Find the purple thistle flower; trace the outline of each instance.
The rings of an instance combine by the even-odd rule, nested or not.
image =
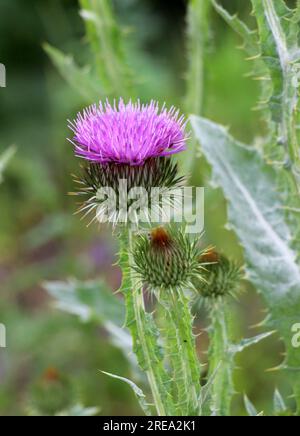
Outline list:
[[[131,100],[126,105],[121,98],[117,105],[115,101],[112,107],[108,101],[103,105],[100,101],[99,106],[95,104],[85,109],[73,122],[69,122],[69,127],[75,134],[70,142],[74,145],[76,155],[92,162],[103,164],[109,163],[126,164],[132,166],[142,166],[149,158],[168,156],[182,151],[186,149],[185,124],[184,117],[173,107],[168,111],[164,105],[160,110],[158,102],[152,101],[147,105],[141,104],[139,100],[134,104]]]

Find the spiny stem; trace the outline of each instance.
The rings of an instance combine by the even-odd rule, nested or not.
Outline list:
[[[177,403],[177,413],[180,415],[193,415],[198,414],[199,408],[200,382],[200,366],[196,350],[195,339],[192,330],[193,319],[188,306],[188,301],[182,290],[178,289],[160,295],[158,298],[164,309],[165,322],[164,326],[167,333],[166,340],[167,355],[173,372],[173,381],[175,385],[175,396]]]
[[[126,299],[127,313],[130,320],[128,327],[135,330],[132,335],[135,344],[134,348],[137,355],[140,366],[146,372],[151,390],[157,413],[161,416],[173,415],[173,409],[168,390],[168,377],[163,366],[162,358],[157,351],[158,347],[156,344],[155,328],[150,324],[153,322],[151,314],[146,314],[142,289],[140,284],[137,280],[132,272],[132,253],[133,237],[132,232],[128,229],[128,243],[127,247],[128,253],[128,262],[131,284],[131,288],[128,292],[129,294]]]
[[[202,114],[203,101],[204,71],[204,56],[205,46],[208,38],[209,26],[209,20],[210,0],[189,0],[188,4],[187,19],[187,37],[188,59],[188,64],[186,84],[186,93],[185,104],[186,112],[198,115]],[[180,155],[179,160],[182,167],[183,174],[187,174],[191,173],[195,164],[195,159],[198,143],[193,137],[189,146],[190,151],[188,155]]]
[[[230,350],[230,322],[227,304],[223,299],[221,299],[213,303],[211,310],[211,327],[209,331],[210,341],[209,357],[210,367],[210,376],[218,369],[216,373],[213,386],[212,403],[213,412],[219,416],[230,416],[231,403],[234,392],[233,375],[234,364],[233,355]]]

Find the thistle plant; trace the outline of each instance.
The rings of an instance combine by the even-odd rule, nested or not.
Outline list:
[[[125,97],[134,95],[134,74],[130,74],[120,31],[115,22],[109,0],[81,0],[81,15],[85,21],[92,54],[92,69],[82,69],[55,48],[46,47],[55,64],[75,89],[81,82],[85,84],[79,91],[90,103],[101,97],[106,103],[89,106],[68,124],[74,134],[70,139],[76,155],[83,161],[81,173],[76,176],[78,188],[75,194],[83,197],[79,211],[101,221],[106,214],[119,244],[119,265],[122,271],[122,284],[119,291],[124,297],[126,312],[124,329],[135,357],[133,366],[146,374],[151,393],[151,401],[135,383],[119,375],[107,374],[128,383],[133,389],[145,413],[163,415],[230,415],[232,400],[236,390],[234,384],[235,356],[246,348],[256,344],[277,331],[283,339],[286,349],[285,361],[279,366],[293,386],[296,411],[289,410],[277,390],[274,397],[274,414],[300,414],[300,354],[291,344],[291,326],[299,320],[300,306],[299,229],[299,86],[299,35],[300,5],[293,11],[281,0],[252,0],[257,29],[252,30],[236,16],[231,16],[216,0],[190,0],[188,6],[188,33],[189,62],[187,73],[186,113],[194,113],[187,119],[192,128],[192,139],[187,140],[186,119],[173,107],[169,110],[153,101],[146,105]],[[262,99],[259,103],[268,134],[250,147],[234,139],[225,128],[202,117],[204,81],[203,69],[208,29],[208,18],[211,5],[242,38],[247,55],[253,66],[253,75],[261,80]],[[185,226],[154,226],[148,211],[154,205],[161,214],[169,203],[168,196],[175,188],[182,187],[190,170],[201,164],[196,158],[201,150],[212,168],[213,181],[221,187],[228,202],[228,220],[245,252],[245,269],[213,249],[205,249],[200,237],[192,238],[185,233]],[[263,296],[268,313],[264,326],[266,332],[252,338],[240,340],[235,329],[233,301],[239,297],[242,279],[250,280]],[[196,345],[193,307],[199,299],[208,314],[209,324],[208,377],[204,379]],[[124,216],[128,216],[133,200],[128,195],[132,188],[143,188],[148,198],[134,212],[134,228]],[[122,326],[112,324],[102,313],[99,317],[113,339]],[[115,192],[118,206],[110,208],[102,191],[103,187]],[[260,414],[245,396],[245,408],[252,417]],[[151,197],[151,189],[162,188],[164,194],[160,200]],[[145,301],[146,294],[155,302],[155,310],[151,313]],[[74,284],[75,301],[83,304]],[[119,339],[118,346],[128,355],[128,350]],[[141,225],[140,215],[146,216],[147,226]],[[67,308],[65,294],[61,306]],[[119,315],[119,302],[114,301]],[[124,99],[112,100],[122,94]],[[122,188],[120,182],[125,180],[127,184]],[[112,97],[111,105],[105,97]]]
[[[121,211],[117,210],[112,216],[114,226],[118,225],[118,236],[120,243],[120,265],[123,271],[123,283],[120,291],[124,294],[126,305],[126,324],[133,338],[133,347],[141,369],[146,372],[151,389],[156,412],[161,415],[196,414],[199,408],[199,367],[192,330],[192,318],[184,288],[192,288],[192,279],[201,278],[201,253],[196,241],[192,242],[180,231],[158,229],[152,230],[150,240],[140,235],[135,244],[135,236],[126,218],[122,226]],[[87,163],[83,179],[77,179],[84,188],[79,192],[90,196],[81,209],[90,212],[99,207],[104,207],[104,203],[98,194],[99,189],[107,187],[118,189],[118,183],[125,179],[129,188],[144,188],[148,191],[153,188],[171,189],[178,185],[181,179],[177,173],[177,167],[168,160],[170,155],[178,153],[185,149],[184,120],[173,107],[169,112],[164,107],[160,112],[157,103],[152,102],[148,105],[134,104],[130,102],[126,105],[121,99],[118,105],[106,103],[105,108],[100,104],[98,109],[94,106],[79,114],[76,121],[70,124],[74,134],[72,141],[76,154],[85,159]],[[159,332],[153,316],[146,311],[143,293],[143,284],[147,286],[149,292],[155,293],[158,302],[168,314],[166,326],[166,351],[162,349],[157,339]],[[164,363],[165,358],[169,361],[171,371],[167,370]],[[94,216],[98,219],[103,215],[102,211]],[[130,208],[128,201],[125,206],[126,211]],[[123,195],[118,190],[118,198]]]

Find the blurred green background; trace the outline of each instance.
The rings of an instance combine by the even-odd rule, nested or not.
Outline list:
[[[67,53],[74,53],[79,60],[86,60],[85,28],[79,14],[79,7],[76,0],[0,0],[0,60],[7,69],[7,88],[0,88],[0,153],[13,143],[17,146],[17,151],[6,170],[0,193],[0,321],[7,327],[7,348],[0,348],[0,415],[23,415],[28,413],[34,388],[48,368],[54,368],[70,380],[74,398],[85,406],[98,406],[104,415],[134,415],[142,413],[129,387],[100,373],[99,369],[130,377],[128,363],[119,350],[109,343],[106,333],[94,322],[82,324],[76,318],[53,309],[52,301],[42,286],[45,280],[65,280],[71,277],[83,280],[103,278],[111,291],[116,290],[120,282],[120,271],[113,265],[117,248],[107,229],[88,227],[73,214],[76,209],[75,199],[66,195],[73,187],[71,173],[77,171],[78,163],[68,142],[67,118],[72,118],[86,104],[61,77],[41,47],[45,41]],[[185,92],[186,54],[186,1],[174,0],[170,3],[159,0],[113,0],[117,21],[126,29],[130,66],[140,73],[139,96],[144,100],[152,98],[182,107]],[[212,12],[205,60],[204,115],[231,127],[233,134],[243,141],[250,141],[263,131],[259,113],[254,111],[259,93],[259,83],[246,76],[252,67],[242,51],[237,48],[240,42],[220,18]],[[290,393],[277,374],[265,370],[279,364],[282,346],[275,336],[243,354],[239,359],[235,378],[238,392],[247,394],[260,410],[270,411],[274,387],[279,386],[284,394]],[[220,192],[207,187],[205,211],[206,215],[205,242],[213,244],[230,256],[242,261],[241,250],[234,236],[224,228],[226,217],[225,202]],[[264,319],[263,305],[251,287],[245,285],[245,292],[237,304],[241,334],[249,335],[256,332],[250,327]],[[237,11],[253,27],[249,2],[242,0],[225,0],[221,3],[231,12]],[[207,341],[205,333],[198,339],[200,356],[205,360]],[[236,395],[234,413],[244,414],[241,395]],[[199,329],[206,326],[205,314],[201,312],[197,316]],[[193,181],[200,184],[204,181],[198,173]]]

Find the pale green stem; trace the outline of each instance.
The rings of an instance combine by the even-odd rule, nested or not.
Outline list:
[[[168,401],[168,395],[166,383],[167,379],[164,372],[163,364],[157,356],[152,343],[153,339],[149,335],[149,327],[145,324],[151,320],[145,316],[146,311],[145,310],[143,291],[140,284],[135,277],[130,267],[132,264],[132,245],[133,243],[132,238],[133,236],[130,230],[128,230],[128,242],[129,264],[131,279],[131,284],[132,288],[131,293],[132,298],[126,299],[127,311],[134,313],[139,344],[142,350],[143,358],[142,369],[145,369],[151,390],[156,409],[159,416],[164,416],[172,414],[174,410],[170,410],[170,404]]]
[[[187,21],[187,31],[188,65],[186,85],[185,111],[190,114],[201,115],[202,113],[203,102],[204,74],[204,54],[206,42],[208,38],[209,24],[209,20],[210,0],[189,0],[188,4]],[[198,142],[193,137],[189,144],[189,153],[181,153],[178,158],[183,172],[185,174],[192,173],[197,153]]]
[[[221,299],[213,303],[211,310],[211,326],[209,331],[210,341],[209,357],[210,371],[209,370],[211,376],[215,371],[212,396],[212,408],[215,415],[222,416],[230,416],[232,398],[234,393],[233,375],[234,363],[233,354],[230,349],[231,343],[230,339],[231,333],[231,329],[228,309],[225,300]]]
[[[195,338],[192,331],[193,319],[188,304],[188,300],[180,289],[168,292],[164,290],[158,297],[159,302],[161,303],[165,311],[164,316],[164,329],[166,345],[168,359],[172,370],[175,395],[177,406],[177,413],[180,415],[194,415],[198,414],[199,408],[200,382],[200,366],[196,350]]]

